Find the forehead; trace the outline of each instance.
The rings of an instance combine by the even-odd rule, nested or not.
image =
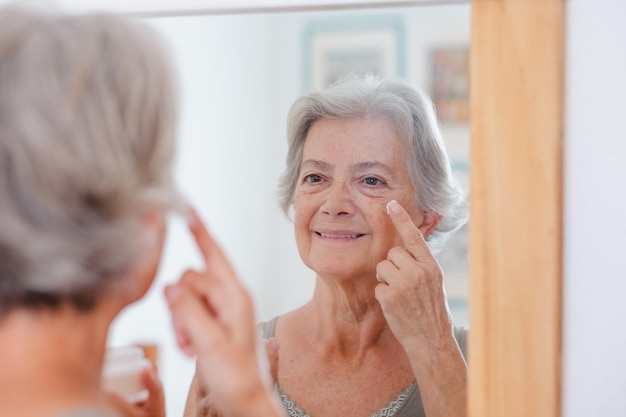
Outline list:
[[[327,118],[316,121],[309,130],[304,145],[304,156],[315,157],[335,155],[350,159],[359,158],[394,160],[401,159],[405,153],[404,142],[393,124],[385,118],[377,116],[369,116],[365,117],[336,119]]]

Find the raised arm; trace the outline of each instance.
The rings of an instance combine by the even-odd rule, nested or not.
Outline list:
[[[442,271],[429,249],[422,233],[402,206],[393,200],[386,208],[405,245],[390,249],[387,259],[377,265],[377,276],[381,282],[376,288],[376,297],[379,301],[389,326],[407,353],[420,390],[425,412],[427,417],[461,417],[466,416],[467,366],[454,336],[453,324],[446,303]]]
[[[170,308],[178,344],[186,354],[196,356],[196,371],[184,414],[199,408],[198,392],[210,392],[210,399],[215,411],[226,417],[283,417],[283,411],[273,394],[268,368],[260,366],[257,348],[257,337],[252,302],[248,293],[238,280],[234,271],[221,249],[211,237],[200,219],[194,215],[189,226],[207,267],[201,271],[187,271],[178,283],[167,287],[165,292]]]

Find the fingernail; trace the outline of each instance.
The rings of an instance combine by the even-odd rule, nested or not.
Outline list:
[[[180,296],[181,292],[180,288],[176,285],[167,285],[164,289],[164,293],[166,298],[169,303],[171,303],[177,300]]]
[[[396,200],[392,200],[387,203],[386,208],[387,214],[396,213],[398,212],[398,204]]]
[[[156,371],[153,363],[149,360],[148,359],[143,368],[145,370],[153,377],[156,375]]]

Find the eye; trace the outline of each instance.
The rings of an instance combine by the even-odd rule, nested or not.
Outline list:
[[[318,183],[322,181],[322,177],[320,175],[314,174],[309,174],[304,177],[304,181],[308,183]]]
[[[369,186],[376,186],[384,184],[384,180],[383,182],[381,179],[374,177],[368,177],[364,179],[364,183]]]

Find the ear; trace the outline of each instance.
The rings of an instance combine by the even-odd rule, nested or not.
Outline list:
[[[155,206],[144,213],[141,222],[139,237],[142,247],[134,266],[131,271],[131,275],[130,279],[134,280],[134,288],[133,301],[140,299],[148,290],[152,284],[157,274],[161,259],[166,236],[167,225],[165,211],[160,207]]]
[[[441,220],[443,215],[430,210],[426,210],[422,212],[422,221],[417,228],[423,233],[424,238],[428,238],[429,236],[435,229]]]

